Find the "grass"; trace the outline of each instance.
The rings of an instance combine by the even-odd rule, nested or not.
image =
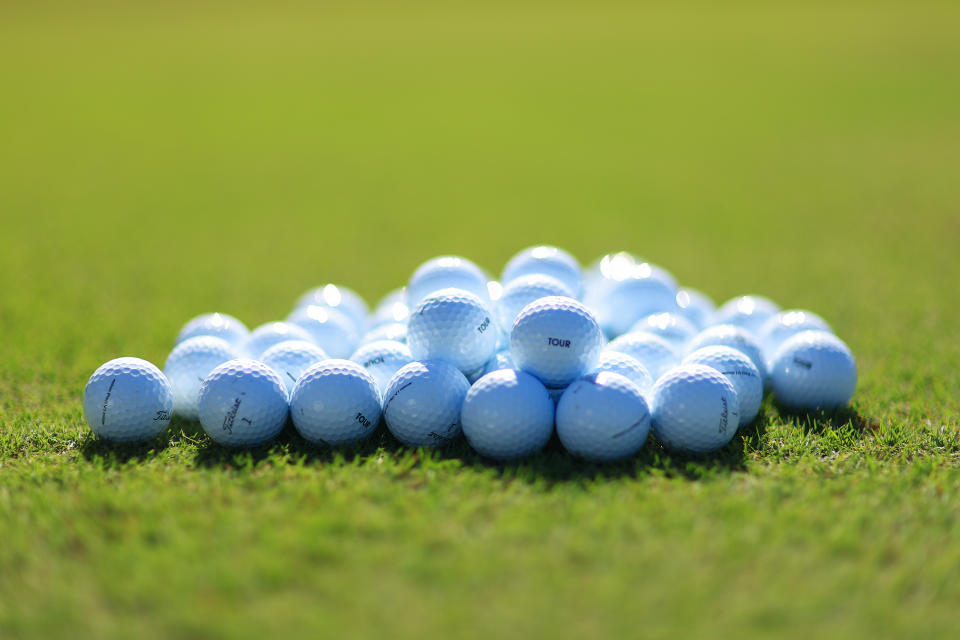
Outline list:
[[[956,337],[959,216],[960,85],[954,82],[960,12],[949,3],[907,3],[545,6],[272,6],[213,2],[194,5],[102,4],[84,10],[49,2],[0,9],[0,239],[0,633],[1,637],[262,637],[266,634],[409,637],[653,636],[926,637],[953,634],[960,587],[960,417],[960,343]],[[559,243],[586,261],[613,249],[635,250],[719,300],[750,291],[823,314],[855,351],[862,376],[851,410],[835,415],[787,416],[771,405],[719,455],[701,460],[671,458],[652,442],[632,461],[602,467],[572,461],[554,443],[534,459],[513,465],[487,464],[461,444],[446,452],[410,451],[382,432],[360,449],[332,452],[312,448],[290,432],[265,449],[235,454],[216,447],[192,424],[176,421],[167,437],[142,447],[112,447],[92,439],[79,410],[83,382],[98,364],[117,355],[139,355],[161,364],[180,325],[195,313],[223,309],[253,325],[284,316],[299,292],[327,280],[347,284],[373,300],[404,281],[417,264],[437,253],[463,253],[494,271],[524,245]]]

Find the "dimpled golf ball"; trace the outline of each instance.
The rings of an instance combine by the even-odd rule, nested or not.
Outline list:
[[[662,337],[677,350],[682,350],[688,341],[699,332],[697,328],[688,320],[679,313],[663,312],[643,317],[631,328],[631,332],[644,331]]]
[[[141,358],[121,357],[101,365],[91,376],[84,390],[83,399],[84,416],[92,431],[102,439],[120,443],[148,441],[163,433],[169,426],[174,404],[173,392],[167,379],[157,367]]]
[[[249,358],[257,359],[268,349],[278,343],[290,340],[301,340],[314,343],[312,336],[303,328],[288,322],[270,322],[256,328],[249,337],[242,350]]]
[[[526,249],[517,254],[508,262],[503,271],[501,280],[505,287],[520,277],[532,275],[543,275],[548,276],[562,283],[569,293],[563,294],[578,298],[582,295],[583,281],[580,265],[574,257],[561,249],[550,246],[539,246]]]
[[[461,417],[463,432],[472,448],[482,455],[497,460],[511,460],[526,457],[540,451],[549,440],[553,432],[554,404],[542,383],[531,375],[514,369],[503,369],[486,374],[470,387],[462,404]]]
[[[488,279],[482,270],[472,262],[464,258],[456,256],[445,256],[432,259],[423,264],[415,271],[406,288],[406,305],[412,310],[427,296],[440,290],[448,288],[457,288],[473,294],[485,302],[489,301]]]
[[[177,344],[193,337],[202,336],[209,336],[221,338],[236,348],[242,348],[249,337],[250,331],[241,321],[230,315],[219,313],[211,313],[198,316],[187,322],[180,331],[176,339]]]
[[[381,395],[371,374],[355,362],[338,359],[328,359],[307,369],[297,382],[291,395],[290,406],[291,418],[296,429],[303,438],[315,444],[335,446],[355,443],[367,439],[374,431],[381,417]]]
[[[685,288],[677,292],[676,300],[678,308],[678,312],[694,325],[698,330],[702,330],[710,322],[715,310],[715,305],[711,299],[701,292],[693,289]]]
[[[279,375],[261,361],[244,359],[235,359],[222,364],[213,370],[201,386],[198,404],[200,422],[205,432],[217,443],[229,447],[255,447],[274,439],[283,428],[288,416],[288,394]]]
[[[293,311],[287,321],[300,327],[308,333],[314,342],[333,358],[345,358],[351,354],[359,344],[360,337],[350,317],[334,308],[312,305]]]
[[[679,363],[680,357],[676,350],[665,340],[661,337],[647,332],[635,332],[625,334],[610,342],[605,349],[609,351],[622,352],[635,358],[646,368],[655,380],[661,376],[665,371]]]
[[[546,385],[552,387],[563,387],[593,368],[605,341],[596,319],[587,307],[577,301],[565,296],[550,296],[534,301],[522,310],[516,320],[510,334],[510,352],[518,368],[534,375]]]
[[[366,333],[360,340],[360,346],[381,340],[390,340],[406,344],[408,331],[406,323],[394,323],[377,326]]]
[[[266,350],[260,357],[260,361],[272,368],[281,378],[288,393],[292,391],[298,379],[308,368],[321,361],[329,359],[329,355],[317,345],[306,341],[292,340],[279,343]]]
[[[399,288],[391,291],[379,302],[370,319],[370,327],[376,327],[391,324],[400,323],[405,324],[409,315],[409,308],[406,302],[406,295],[403,289]]]
[[[667,450],[677,453],[696,455],[708,454],[719,450],[732,439],[739,426],[739,406],[736,391],[728,379],[712,367],[696,364],[686,364],[673,368],[655,383],[651,395],[653,433]]]
[[[512,369],[516,368],[509,350],[504,350],[496,353],[488,360],[484,367],[482,374],[485,375],[494,371],[505,369]]]
[[[654,382],[650,372],[635,358],[622,352],[603,350],[597,363],[590,373],[598,373],[604,371],[620,374],[632,381],[646,394],[652,386]]]
[[[533,274],[518,277],[506,286],[501,297],[495,306],[494,311],[499,325],[508,335],[520,311],[529,304],[544,297],[553,296],[563,296],[574,297],[569,288],[559,281],[549,275]]]
[[[361,347],[351,355],[350,360],[358,364],[372,376],[381,394],[385,393],[387,387],[390,381],[399,369],[413,361],[414,359],[408,347],[400,342],[389,340],[382,340],[372,342]]]
[[[687,345],[687,352],[691,353],[707,346],[725,346],[736,349],[748,357],[760,373],[765,389],[768,383],[767,368],[761,347],[755,336],[743,328],[732,325],[718,325],[707,328],[695,336]]]
[[[480,370],[496,350],[497,332],[491,313],[486,304],[474,295],[460,289],[444,289],[426,296],[412,311],[408,324],[407,343],[414,358],[420,360],[443,360],[453,365],[466,375]]]
[[[390,432],[401,442],[409,446],[444,447],[461,435],[460,411],[465,396],[470,386],[465,376],[456,368],[446,362],[435,360],[413,362],[402,367],[395,375],[388,386],[384,396],[383,416]]]
[[[768,368],[774,356],[780,347],[787,339],[800,332],[811,330],[833,332],[828,323],[818,315],[810,311],[802,310],[787,310],[779,313],[769,318],[760,330],[758,336]]]
[[[730,324],[741,327],[752,333],[757,334],[768,319],[780,312],[780,307],[771,300],[763,296],[751,295],[746,295],[731,299],[719,307],[712,318],[711,324],[717,325],[724,324]]]
[[[778,403],[789,410],[802,411],[822,409],[833,410],[845,407],[853,396],[857,382],[857,368],[851,351],[844,342],[831,333],[822,331],[804,331],[789,338],[781,346],[772,360],[770,373],[773,390]]]
[[[648,314],[677,310],[676,296],[677,290],[667,280],[654,276],[645,262],[647,269],[641,269],[641,264],[627,277],[621,280],[614,280],[599,289],[595,295],[587,297],[584,301],[596,312],[598,320],[607,336],[616,337],[628,331],[639,320]]]
[[[342,285],[328,284],[323,286],[312,289],[301,296],[295,305],[296,309],[307,307],[313,305],[326,307],[335,309],[347,316],[352,322],[355,332],[360,333],[366,330],[369,312],[369,308],[361,296],[354,291]]]
[[[174,411],[180,417],[190,420],[197,420],[197,405],[201,384],[213,369],[225,362],[241,357],[239,350],[220,338],[208,336],[196,336],[179,343],[169,355],[164,366],[164,373],[170,383],[174,399]]]
[[[745,354],[731,347],[717,346],[708,346],[695,351],[684,357],[683,364],[700,364],[713,367],[727,378],[733,386],[737,393],[739,412],[739,426],[747,425],[755,419],[759,411],[763,397],[763,383],[757,368]]]
[[[602,462],[618,460],[634,455],[645,444],[650,428],[650,415],[647,404],[639,388],[625,377],[615,373],[603,371],[591,374],[575,381],[565,391],[559,401],[556,412],[557,434],[565,449],[575,456],[591,461]]]

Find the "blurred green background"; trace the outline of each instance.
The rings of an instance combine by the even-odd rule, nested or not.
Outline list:
[[[25,636],[44,629],[43,595],[60,592],[50,634],[85,608],[127,612],[132,627],[88,620],[87,632],[144,632],[154,612],[90,588],[72,600],[68,588],[76,574],[58,574],[58,562],[122,579],[123,556],[136,565],[147,551],[130,541],[129,554],[82,557],[51,532],[92,522],[90,536],[119,515],[85,508],[83,470],[73,446],[86,435],[78,407],[82,384],[96,365],[118,355],[137,355],[161,364],[181,323],[197,313],[216,310],[235,314],[251,326],[283,317],[302,290],[328,281],[349,285],[374,302],[433,254],[464,254],[495,273],[518,249],[541,242],[562,245],[585,263],[608,251],[628,249],[670,269],[682,281],[722,301],[739,293],[764,293],[786,306],[820,311],[855,351],[862,373],[855,409],[879,427],[956,434],[960,379],[956,244],[960,236],[960,5],[954,2],[519,3],[5,2],[0,9],[0,422],[7,435],[0,460],[0,512],[11,517],[2,592],[18,600],[0,619]],[[909,590],[927,560],[905,565],[865,555],[850,575],[884,575],[872,623],[852,606],[837,618],[848,632],[943,631],[957,577],[946,564],[938,591]],[[776,581],[774,562],[732,588],[727,630],[804,621],[802,597],[793,615],[755,613],[749,596],[773,580],[768,596],[788,602],[792,583]],[[617,594],[594,550],[565,559],[512,560],[539,590],[560,574]],[[214,482],[185,462],[160,458],[146,481],[134,472],[96,476],[98,491],[114,486],[129,499],[179,483]],[[383,577],[385,595],[423,594],[412,575],[433,537],[378,551],[409,563]],[[474,584],[496,611],[486,630],[502,630],[518,617],[475,564],[454,562],[448,574]],[[862,466],[887,473],[924,456],[922,447],[889,468],[902,446],[859,441]],[[435,627],[397,623],[396,632],[453,632],[470,616],[435,591],[426,600],[450,613]],[[781,473],[806,474],[825,459],[844,458],[844,447],[831,445],[758,485],[777,496]],[[627,617],[591,618],[590,597],[572,633],[635,630]],[[930,468],[950,470],[923,490],[934,496],[959,489],[954,448]],[[453,469],[467,495],[502,490],[494,475]],[[923,595],[914,613],[925,629],[892,623],[903,588]],[[556,514],[553,494],[523,489],[524,512],[538,519]],[[937,497],[938,519],[922,545],[941,548],[957,526]],[[691,606],[671,610],[690,632],[710,632],[695,611],[710,595],[694,592]],[[782,442],[767,434],[754,454],[760,466],[781,464]],[[206,602],[216,619],[218,601],[189,591],[189,571],[169,607]],[[563,590],[552,605],[543,593],[527,605],[540,615],[576,601],[577,590]],[[835,603],[851,584],[828,577],[805,585]],[[642,477],[613,482],[604,500],[649,491]],[[196,576],[217,569],[236,548],[202,553]],[[931,513],[932,503],[911,503],[896,476],[878,492],[903,491],[905,513]],[[664,509],[683,496],[696,505],[697,482],[661,494]],[[203,501],[167,525],[178,537],[190,529]],[[162,632],[217,635],[217,626],[157,626]],[[273,523],[252,488],[236,500]],[[611,508],[603,522],[632,534],[630,517]],[[729,478],[704,490],[721,497],[749,480]],[[558,525],[571,527],[590,510],[578,503]],[[49,499],[56,505],[47,531],[36,512]],[[703,584],[723,585],[728,566],[719,563]],[[358,567],[345,567],[351,586],[370,587]],[[836,557],[816,555],[807,566],[835,567]],[[147,597],[150,581],[139,573],[133,591]],[[799,528],[847,509],[840,502]],[[384,501],[417,501],[401,487]],[[282,481],[283,469],[260,479],[271,487]],[[472,551],[468,532],[449,533]],[[661,578],[686,569],[666,562]],[[243,518],[233,502],[222,518]],[[679,581],[664,593],[685,594]],[[521,626],[528,634],[551,627]]]

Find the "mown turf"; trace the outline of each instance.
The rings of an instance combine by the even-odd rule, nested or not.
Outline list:
[[[954,635],[960,587],[960,343],[957,338],[960,218],[960,85],[956,81],[960,12],[950,3],[663,5],[329,6],[214,3],[200,5],[115,3],[94,8],[44,3],[0,8],[0,481],[0,637],[262,637],[277,634],[384,637],[682,636],[915,637]],[[719,455],[705,460],[672,459],[653,443],[629,463],[600,467],[574,462],[555,444],[527,463],[487,464],[461,444],[442,454],[404,449],[382,432],[360,449],[337,452],[315,450],[290,432],[265,450],[234,454],[213,446],[195,425],[176,421],[168,437],[142,447],[112,447],[92,439],[82,420],[79,397],[88,374],[109,357],[136,354],[161,364],[180,325],[195,313],[223,309],[253,325],[285,315],[299,292],[328,280],[353,286],[372,301],[405,280],[418,263],[437,253],[463,253],[495,272],[519,248],[544,241],[565,246],[586,262],[611,249],[635,250],[720,300],[751,291],[823,314],[856,353],[862,378],[850,411],[830,416],[783,416],[772,404]]]

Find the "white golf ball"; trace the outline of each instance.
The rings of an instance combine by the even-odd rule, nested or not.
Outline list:
[[[714,452],[725,446],[734,436],[739,426],[739,405],[736,391],[728,379],[712,367],[696,364],[688,364],[672,368],[655,383],[652,393],[652,413],[654,434],[667,450],[678,453],[700,455]]]
[[[381,340],[369,343],[361,347],[351,355],[350,360],[358,364],[373,377],[381,394],[385,393],[390,381],[399,369],[413,361],[414,359],[408,347],[400,342],[389,340]]]
[[[657,335],[666,340],[675,349],[679,351],[683,349],[687,342],[698,333],[697,328],[680,313],[660,312],[643,317],[631,328],[630,333],[642,331]]]
[[[376,327],[367,332],[360,340],[360,345],[362,346],[376,341],[387,340],[406,343],[407,339],[408,330],[406,322],[398,323],[383,324]]]
[[[313,305],[336,309],[351,319],[355,332],[361,333],[366,330],[368,322],[369,308],[361,296],[351,289],[340,285],[329,284],[309,290],[303,294],[295,305],[295,310]]]
[[[360,336],[355,327],[352,320],[344,313],[333,308],[313,305],[297,309],[288,317],[287,321],[300,327],[310,334],[312,340],[333,358],[345,358],[351,354],[359,344]]]
[[[163,433],[169,426],[174,405],[173,392],[167,379],[157,367],[141,358],[121,357],[101,365],[90,377],[84,390],[83,399],[84,416],[92,431],[98,436],[106,440],[121,443],[148,441]]]
[[[490,311],[485,303],[475,296],[465,291],[457,289],[443,289],[427,296],[414,308],[408,323],[407,343],[414,358],[420,360],[443,360],[453,365],[466,375],[478,371],[495,352],[497,341],[497,330]]]
[[[264,352],[275,344],[291,340],[301,340],[309,342],[315,342],[310,334],[303,328],[288,322],[269,322],[254,329],[242,350],[245,355],[254,359],[259,359]]]
[[[532,274],[518,277],[506,286],[500,299],[493,309],[501,329],[508,335],[520,311],[529,304],[544,297],[553,296],[562,296],[575,297],[569,288],[558,280],[550,276],[538,274]]]
[[[564,387],[594,366],[605,341],[596,319],[587,307],[571,298],[562,296],[550,296],[534,301],[522,310],[516,320],[510,334],[510,352],[518,368],[534,375],[546,385],[552,387]]]
[[[702,330],[710,321],[716,309],[714,302],[702,292],[689,288],[685,288],[678,291],[676,298],[679,313],[692,323],[698,330]]]
[[[851,351],[843,341],[831,333],[822,331],[804,331],[789,338],[781,346],[771,362],[771,378],[773,390],[778,403],[789,410],[806,411],[819,409],[833,410],[845,407],[853,396],[857,382],[857,368]]]
[[[665,279],[655,277],[649,269],[650,265],[643,263],[647,268],[642,270],[639,264],[628,277],[620,280],[609,280],[585,299],[586,304],[596,312],[598,320],[607,336],[616,337],[626,332],[639,320],[648,314],[677,310],[676,295],[678,290]]]
[[[236,348],[242,348],[249,337],[250,331],[241,321],[230,315],[219,313],[210,313],[198,316],[187,322],[180,331],[176,339],[176,344],[196,336],[209,336],[221,338]]]
[[[748,357],[739,350],[723,346],[706,346],[695,351],[684,357],[683,364],[700,364],[712,367],[724,375],[733,386],[737,393],[739,412],[739,426],[747,425],[756,418],[763,400],[763,381],[756,367]]]
[[[355,443],[366,439],[374,432],[381,416],[381,395],[371,374],[353,361],[337,359],[328,359],[307,369],[297,382],[291,395],[290,408],[292,422],[300,435],[305,439],[315,444],[335,446]]]
[[[707,346],[725,346],[736,349],[748,357],[758,370],[765,388],[768,384],[768,377],[767,368],[761,347],[755,336],[743,328],[732,325],[716,325],[703,330],[688,343],[686,347],[688,354]]]
[[[656,381],[665,371],[679,363],[680,356],[670,343],[661,337],[647,332],[635,332],[625,334],[607,344],[606,350],[621,352],[631,356],[638,360],[649,372]]]
[[[543,275],[548,276],[562,283],[569,293],[562,294],[578,298],[582,295],[583,281],[580,265],[572,255],[561,249],[550,246],[535,246],[522,251],[509,260],[502,273],[501,281],[505,287],[520,277],[532,275]]]
[[[622,375],[604,371],[586,376],[573,382],[564,392],[559,401],[556,412],[557,434],[564,447],[572,454],[590,461],[604,462],[618,460],[631,456],[641,449],[648,436],[651,421],[648,406],[638,386]]]
[[[281,378],[288,393],[292,391],[298,379],[304,372],[315,364],[328,359],[330,356],[318,346],[310,342],[295,340],[291,340],[276,344],[265,351],[259,359],[275,371]]]
[[[598,373],[604,371],[620,374],[627,378],[636,384],[644,394],[648,393],[654,382],[650,372],[634,357],[624,353],[606,349],[601,352],[597,365],[589,373]]]
[[[412,310],[427,296],[440,290],[448,288],[457,288],[473,294],[485,302],[489,302],[488,278],[480,268],[468,259],[456,256],[444,256],[432,259],[423,264],[415,271],[406,288],[406,305]]]
[[[548,442],[553,432],[554,404],[542,383],[531,375],[512,369],[501,369],[483,376],[468,390],[462,406],[461,415],[463,432],[472,448],[482,455],[497,460],[511,460],[526,457],[540,451]]]
[[[283,428],[288,416],[287,392],[278,374],[265,364],[256,360],[236,359],[222,364],[213,370],[201,386],[198,405],[200,422],[205,432],[217,443],[229,447],[255,447],[274,439]]]
[[[763,296],[751,295],[737,297],[727,301],[716,310],[711,321],[712,325],[730,324],[741,327],[756,335],[768,319],[780,312],[780,307],[771,300]]]
[[[805,331],[822,331],[833,333],[832,329],[823,318],[812,312],[804,310],[789,310],[778,313],[767,320],[763,325],[758,335],[768,369],[773,358],[780,347],[787,339],[798,333]]]
[[[213,369],[225,362],[241,357],[241,353],[229,343],[219,338],[208,336],[197,336],[178,343],[169,355],[164,366],[164,373],[170,383],[174,399],[174,412],[180,417],[190,420],[197,420],[199,390],[202,383]]]
[[[470,386],[466,378],[458,369],[442,360],[412,362],[399,369],[388,386],[384,398],[383,416],[389,430],[400,442],[413,447],[421,446],[444,447],[461,435],[460,410],[465,396]]]
[[[505,369],[512,369],[516,368],[513,360],[508,349],[496,353],[490,358],[484,366],[482,374],[485,375],[494,371]]]

